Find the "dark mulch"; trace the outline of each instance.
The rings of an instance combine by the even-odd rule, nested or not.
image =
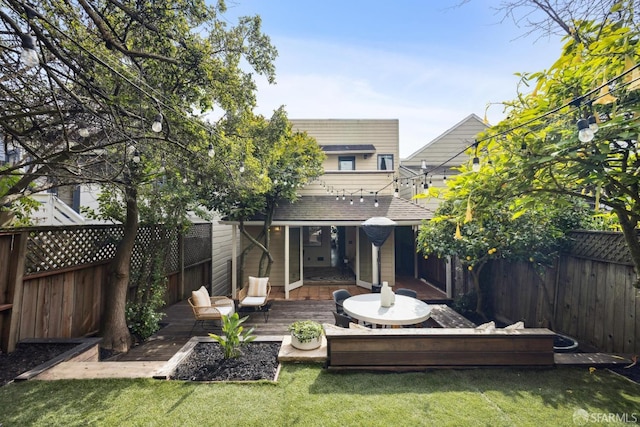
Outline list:
[[[277,358],[281,343],[248,343],[242,347],[242,354],[239,358],[223,359],[223,351],[219,343],[198,343],[193,350],[178,366],[171,379],[193,381],[236,381],[275,380],[278,363]]]
[[[640,363],[634,363],[636,364],[631,364],[624,367],[608,368],[612,371],[624,376],[637,383],[640,384]]]
[[[58,343],[54,344],[19,343],[14,351],[8,354],[0,352],[0,387],[10,382],[16,377],[65,352],[75,347],[77,344]]]

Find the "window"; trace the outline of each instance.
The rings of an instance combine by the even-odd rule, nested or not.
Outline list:
[[[316,226],[310,226],[304,228],[304,246],[322,246],[322,227]]]
[[[379,156],[378,154],[377,166],[378,170],[394,170],[393,158],[393,154],[380,154]]]
[[[339,156],[338,159],[338,169],[341,170],[355,170],[355,156]]]

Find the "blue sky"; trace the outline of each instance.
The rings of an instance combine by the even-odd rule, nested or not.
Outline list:
[[[279,53],[276,63],[276,85],[271,85],[258,76],[258,113],[269,117],[274,109],[284,104],[290,119],[313,118],[399,118],[401,157],[406,157],[472,113],[484,118],[487,103],[498,103],[515,98],[519,79],[514,74],[518,72],[536,72],[547,68],[560,56],[562,43],[559,38],[540,38],[534,35],[526,36],[527,28],[518,28],[511,20],[503,20],[496,8],[501,0],[473,0],[460,6],[460,0],[401,0],[396,2],[375,0],[237,0],[228,0],[226,18],[233,24],[238,16],[259,14],[263,20],[263,32],[269,36]],[[496,123],[504,117],[502,105],[494,105],[486,112],[489,123]]]

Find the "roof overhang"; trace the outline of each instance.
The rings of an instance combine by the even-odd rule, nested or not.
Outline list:
[[[353,145],[320,145],[321,149],[327,154],[372,154],[376,152],[375,146],[371,144],[362,144],[358,145],[351,144]]]

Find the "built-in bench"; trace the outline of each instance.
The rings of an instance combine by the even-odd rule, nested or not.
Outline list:
[[[412,328],[390,329],[347,329],[325,324],[325,333],[327,341],[327,369],[391,370],[396,371],[419,370],[430,368],[488,366],[554,366],[553,338],[555,334],[551,330],[534,328],[520,329],[495,329],[491,330],[468,328]]]

